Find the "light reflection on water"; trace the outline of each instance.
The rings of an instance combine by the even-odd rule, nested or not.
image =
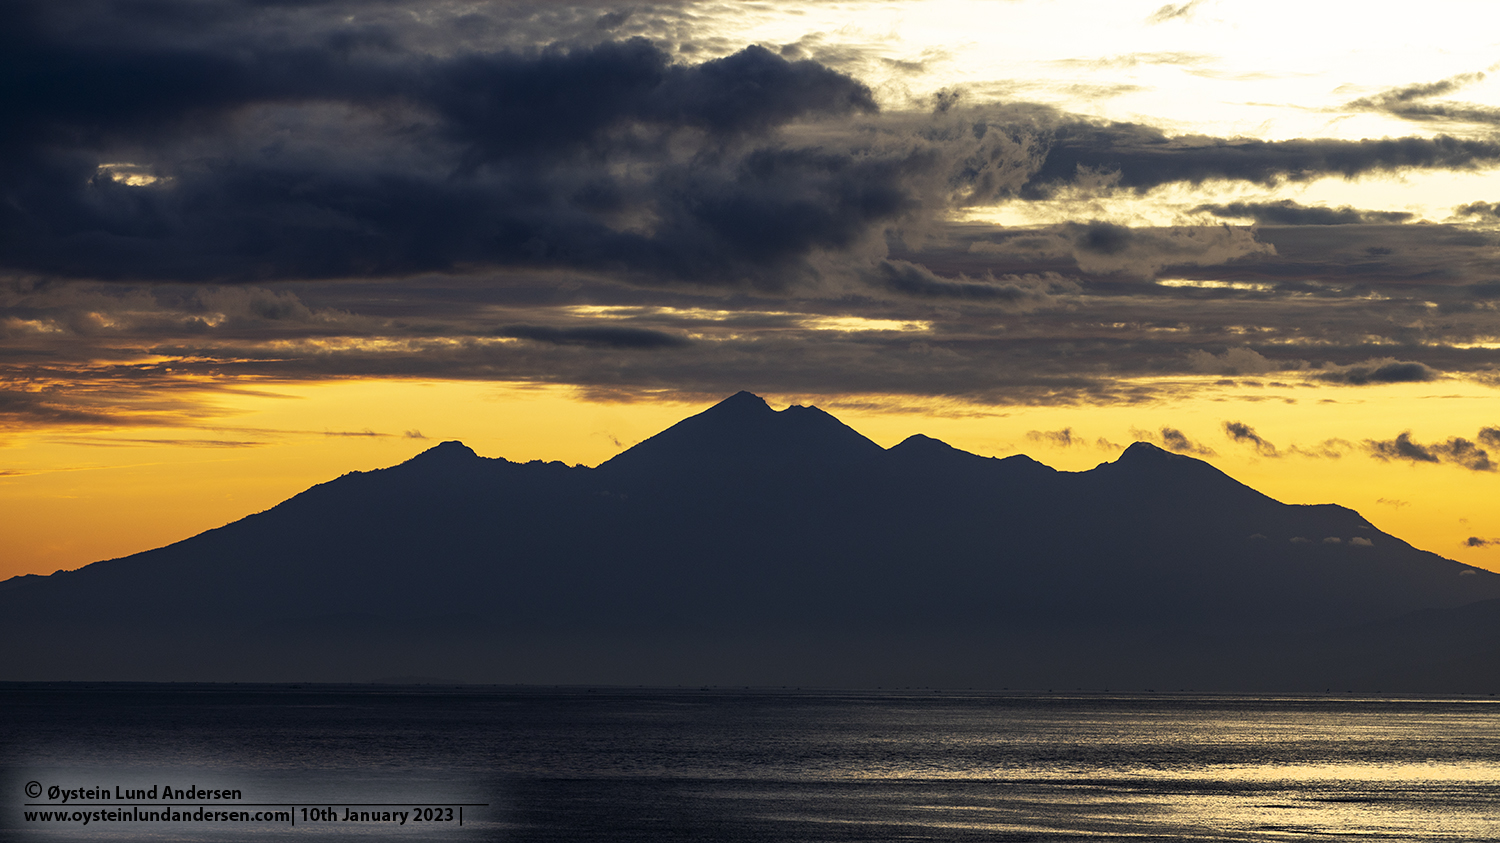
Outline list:
[[[459,829],[297,828],[297,836],[377,839],[641,841],[1063,840],[1111,839],[1256,841],[1318,839],[1446,841],[1500,839],[1500,711],[1488,700],[1120,695],[925,694],[586,689],[154,686],[86,688],[0,687],[3,792],[10,798],[29,777],[105,783],[172,779],[244,787],[271,800],[460,799],[493,803]],[[50,829],[23,828],[11,799],[0,839],[269,839],[288,830]]]

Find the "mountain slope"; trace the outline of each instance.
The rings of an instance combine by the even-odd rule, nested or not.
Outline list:
[[[1058,472],[1025,457],[983,458],[917,435],[886,451],[815,407],[774,411],[755,395],[741,393],[592,469],[481,458],[459,442],[444,443],[400,465],[323,483],[263,513],[160,549],[59,574],[0,582],[0,632],[37,643],[0,655],[0,678],[271,679],[365,680],[386,675],[442,675],[483,681],[677,683],[1181,686],[1247,689],[1321,688],[1329,671],[1390,687],[1392,670],[1423,673],[1381,650],[1421,653],[1428,637],[1452,647],[1452,623],[1370,637],[1369,647],[1347,631],[1425,611],[1444,617],[1475,601],[1500,599],[1500,577],[1414,549],[1339,506],[1284,506],[1197,460],[1136,442],[1116,461],[1082,473]],[[1440,691],[1453,677],[1426,672],[1421,681]]]

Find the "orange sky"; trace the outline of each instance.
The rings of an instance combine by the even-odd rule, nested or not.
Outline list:
[[[191,427],[12,430],[0,455],[0,504],[8,523],[0,538],[0,576],[52,572],[160,546],[267,508],[313,485],[347,472],[392,466],[443,440],[461,439],[482,455],[517,460],[545,459],[593,465],[710,404],[712,400],[590,401],[572,388],[445,381],[366,380],[265,386],[254,394],[212,397],[212,415]],[[1477,429],[1496,416],[1497,398],[1489,388],[1457,383],[1395,384],[1364,389],[1199,387],[1184,398],[1135,405],[978,407],[970,404],[894,397],[767,395],[777,409],[793,402],[818,404],[886,448],[919,432],[982,455],[1026,454],[1062,470],[1084,470],[1117,457],[1120,448],[1144,433],[1158,437],[1164,425],[1180,431],[1207,461],[1241,481],[1286,503],[1337,503],[1358,510],[1380,528],[1421,548],[1492,570],[1500,570],[1500,546],[1466,547],[1467,537],[1500,538],[1495,474],[1446,464],[1381,461],[1357,445],[1401,433],[1388,420],[1399,417],[1418,443],[1432,442],[1453,430]],[[1281,455],[1268,457],[1226,435],[1224,422],[1246,423]],[[1311,453],[1333,437],[1351,444],[1336,457],[1288,453],[1295,447]],[[1069,429],[1072,443],[1064,446],[1058,432]]]

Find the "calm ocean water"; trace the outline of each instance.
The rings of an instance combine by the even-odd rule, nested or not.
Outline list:
[[[1500,710],[1492,699],[1419,699],[745,690],[571,689],[469,687],[102,685],[0,685],[0,782],[5,798],[1,840],[808,841],[1260,841],[1264,840],[1465,841],[1500,839]],[[286,812],[279,819],[217,821],[196,811]],[[163,798],[164,788],[240,791],[227,797]],[[144,810],[181,812],[165,822],[134,819]]]

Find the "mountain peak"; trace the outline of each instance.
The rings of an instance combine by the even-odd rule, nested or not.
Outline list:
[[[731,466],[769,468],[774,465],[800,468],[877,458],[884,449],[819,408],[793,405],[782,411],[773,410],[764,399],[744,390],[646,440],[603,464],[613,470],[645,470],[653,473],[669,466],[695,465],[694,471],[721,471]]]
[[[709,412],[763,413],[768,412],[775,412],[763,398],[748,391],[740,391],[710,408]]]
[[[473,450],[460,441],[453,440],[443,442],[424,451],[407,461],[409,463],[435,464],[440,463],[449,464],[469,460],[480,459]]]
[[[1149,442],[1143,441],[1136,441],[1124,450],[1117,462],[1124,463],[1129,462],[1133,463],[1149,461],[1158,462],[1175,458],[1192,459],[1167,450]]]
[[[1102,464],[1094,470],[1104,482],[1117,483],[1145,490],[1149,488],[1151,494],[1170,492],[1184,498],[1195,498],[1205,506],[1211,501],[1224,506],[1228,500],[1272,500],[1261,493],[1235,480],[1204,460],[1170,451],[1145,441],[1138,441],[1128,446],[1116,461]]]

